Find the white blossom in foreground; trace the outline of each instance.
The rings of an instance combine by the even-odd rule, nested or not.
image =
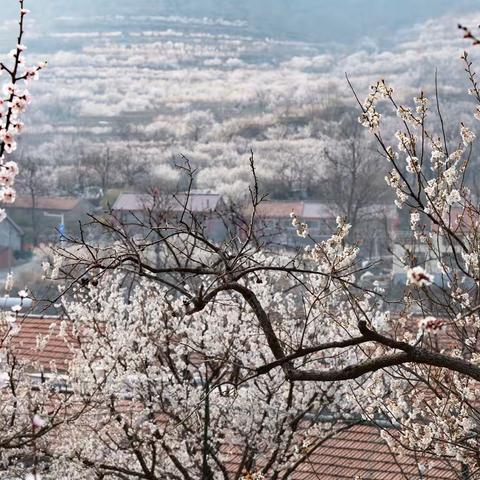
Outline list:
[[[477,432],[480,424],[476,402],[480,391],[478,375],[470,376],[480,360],[479,331],[480,239],[478,234],[480,214],[477,196],[471,193],[477,168],[471,165],[471,149],[475,147],[476,135],[461,122],[458,130],[460,134],[454,145],[447,144],[443,135],[434,131],[426,120],[432,114],[426,103],[413,99],[418,108],[395,108],[397,101],[392,101],[391,107],[399,117],[400,128],[395,135],[399,142],[396,151],[386,145],[380,133],[376,136],[381,150],[387,153],[391,173],[386,179],[396,195],[398,207],[407,204],[410,210],[411,240],[402,238],[403,256],[397,260],[407,272],[407,285],[418,288],[407,288],[401,298],[394,337],[402,342],[396,345],[400,351],[407,352],[412,348],[438,358],[430,366],[413,360],[406,369],[395,367],[375,372],[355,394],[355,399],[366,406],[363,411],[372,418],[380,412],[398,428],[396,435],[385,428],[382,436],[395,452],[404,453],[412,450],[463,464],[463,471],[474,477],[480,465],[475,453],[479,447]],[[470,92],[478,104],[480,99],[471,60],[464,52],[465,69],[472,85]],[[422,462],[421,475],[428,474],[430,462]],[[461,374],[455,366],[463,361],[466,365]],[[407,156],[407,166],[400,164],[401,153]],[[430,151],[428,164],[424,161],[426,151]],[[428,148],[420,147],[423,138]],[[478,119],[478,106],[474,115]],[[414,175],[404,175],[404,170]]]
[[[304,238],[308,236],[308,224],[302,222],[298,219],[297,215],[293,212],[291,212],[290,216],[292,219],[292,224],[296,229],[298,237],[299,236]]]
[[[119,272],[103,278],[98,285],[87,289],[65,305],[73,324],[73,333],[82,343],[76,349],[69,373],[70,383],[79,406],[90,405],[89,412],[57,429],[51,447],[53,461],[50,471],[63,478],[83,478],[98,472],[120,471],[135,476],[142,471],[142,463],[156,451],[157,461],[150,474],[156,478],[178,475],[186,467],[193,478],[201,478],[203,469],[204,428],[207,421],[210,455],[208,463],[214,478],[220,478],[220,472],[232,459],[233,452],[240,452],[245,458],[244,472],[259,472],[265,463],[272,462],[271,467],[261,476],[245,477],[270,479],[296,462],[300,465],[309,457],[310,448],[336,429],[339,409],[349,416],[354,409],[341,404],[347,388],[330,383],[289,385],[276,368],[257,378],[248,379],[248,372],[273,360],[264,335],[259,328],[253,313],[237,294],[223,293],[210,311],[186,315],[183,300],[169,295],[168,290],[155,282],[138,278],[131,291],[122,286],[124,274]],[[248,285],[273,317],[284,318],[285,341],[301,341],[294,327],[299,318],[290,315],[299,305],[299,293],[280,294],[276,289],[281,275],[260,273]],[[340,325],[327,330],[320,324],[312,323],[304,332],[313,341],[331,335]],[[312,303],[312,318],[331,308],[331,299],[324,303],[307,296],[303,299]],[[314,422],[314,415],[324,409],[333,415],[329,422]],[[132,434],[136,438],[135,447],[119,449],[116,445],[127,445]]]
[[[407,283],[418,287],[429,286],[433,281],[433,276],[427,273],[424,268],[420,266],[416,266],[407,270]]]
[[[433,334],[436,334],[440,332],[445,329],[445,322],[441,319],[436,318],[432,316],[428,316],[420,320],[419,325],[419,330],[423,332],[429,332]]]

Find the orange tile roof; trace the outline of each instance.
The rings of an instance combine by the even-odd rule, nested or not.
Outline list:
[[[300,201],[265,201],[259,204],[257,208],[257,213],[259,217],[274,218],[289,218],[290,214],[292,211],[298,216],[303,216],[304,202]],[[251,212],[251,205],[249,209]]]
[[[292,211],[303,220],[334,220],[340,213],[337,205],[310,200],[301,201],[299,200],[295,201],[267,200],[260,203],[257,208],[258,217],[269,218],[288,218]],[[370,205],[360,210],[360,214],[382,219],[385,215],[391,219],[396,218],[397,212],[382,205]],[[253,206],[249,205],[245,209],[246,213],[250,214]]]
[[[380,435],[380,428],[372,424],[352,425],[348,429],[340,431],[333,437],[327,440],[316,450],[312,453],[309,459],[301,464],[294,472],[289,475],[288,480],[352,480],[357,476],[363,480],[401,480],[419,478],[417,459],[412,455],[400,456],[394,455]],[[425,464],[432,461],[432,468],[424,473],[423,480],[459,480],[460,465],[451,465],[429,457],[419,458]],[[229,472],[236,472],[241,462],[241,447],[226,444],[221,447],[223,453],[227,459]],[[257,465],[257,470],[261,470],[261,465]],[[347,425],[339,424],[342,428]],[[283,478],[280,473],[279,478]]]
[[[40,196],[35,198],[35,208],[45,210],[49,210],[68,211],[74,209],[79,203],[81,199],[73,197],[44,197]],[[15,202],[9,208],[32,208],[32,200],[30,196],[17,196]]]
[[[350,429],[342,431],[332,438],[326,441],[311,457],[310,462],[306,462],[300,467],[299,471],[291,476],[292,480],[340,480],[344,479],[352,480],[357,475],[364,480],[398,480],[406,478],[416,478],[419,474],[416,459],[412,456],[395,456],[391,451],[386,443],[380,436],[380,429],[373,425],[354,425]],[[426,480],[443,480],[458,479],[459,468],[457,471],[450,465],[445,464],[438,460],[433,460],[433,468],[426,472],[422,478]],[[424,459],[424,464],[433,458],[429,457]]]

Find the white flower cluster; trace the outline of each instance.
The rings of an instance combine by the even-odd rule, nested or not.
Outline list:
[[[424,193],[426,197],[421,209],[425,214],[443,218],[452,206],[468,204],[465,200],[469,193],[464,181],[460,181],[463,177],[463,173],[468,163],[468,159],[464,159],[465,149],[475,141],[475,134],[461,122],[460,129],[460,135],[462,140],[457,148],[448,154],[448,148],[442,144],[441,138],[426,130],[425,121],[428,110],[429,101],[423,94],[414,98],[415,110],[401,106],[396,109],[397,114],[404,122],[404,129],[396,131],[395,136],[398,141],[396,152],[391,146],[382,146],[389,161],[393,163],[393,167],[385,179],[387,183],[395,192],[396,197],[394,201],[397,207],[401,208],[406,202],[411,207],[418,207]],[[425,146],[431,150],[430,161],[430,168],[434,175],[425,171],[424,156]],[[405,166],[398,162],[399,152],[405,153]],[[421,136],[412,132],[418,127],[422,128]],[[403,173],[405,171],[414,175],[413,179]],[[414,191],[418,192],[417,196],[412,195]],[[416,222],[412,222],[412,227],[416,226]]]
[[[466,270],[470,273],[476,276],[480,276],[480,256],[476,248],[474,252],[462,252],[462,258],[465,264]]]
[[[385,176],[385,180],[387,184],[391,187],[395,189],[399,186],[401,178],[397,170],[393,169]]]
[[[412,135],[408,135],[400,130],[395,133],[396,140],[397,138],[398,142],[397,149],[402,152],[407,152],[412,151],[415,144],[415,137]]]
[[[411,212],[410,217],[410,226],[412,231],[415,231],[420,220],[420,215],[418,211],[413,211],[415,212]]]
[[[430,160],[431,164],[431,170],[433,171],[438,170],[440,166],[444,165],[444,161],[446,156],[445,153],[442,148],[437,145],[437,144],[432,142],[432,148]]]
[[[462,197],[461,196],[459,191],[455,189],[452,189],[448,194],[446,198],[446,203],[451,206],[457,203],[461,202]]]
[[[415,114],[412,108],[400,105],[396,110],[397,116],[414,128],[421,126],[424,119],[427,113],[428,109],[429,100],[424,96],[422,91],[421,96],[413,98],[415,105],[415,111],[418,116],[418,118]]]
[[[375,105],[379,98],[390,98],[393,93],[393,89],[387,86],[383,79],[370,87],[371,91],[365,100],[362,106],[362,113],[358,119],[360,124],[374,132],[378,131],[381,115],[376,109]]]
[[[301,222],[295,213],[293,211],[289,214],[292,219],[292,224],[296,229],[297,235],[301,237],[306,238],[308,235],[308,224]]]
[[[346,244],[345,240],[350,230],[351,225],[347,223],[345,219],[341,217],[336,217],[337,228],[335,234],[327,240],[316,244],[313,248],[309,250],[309,255],[317,264],[320,271],[326,274],[331,274],[345,278],[351,276],[350,269],[355,261],[359,251],[358,247]]]
[[[430,285],[433,281],[433,276],[427,273],[423,267],[419,266],[414,267],[407,270],[407,285],[412,285],[418,287],[422,287]]]
[[[474,133],[462,123],[460,128],[460,132],[464,146],[466,147],[474,142],[474,141],[476,137]]]
[[[420,171],[420,164],[418,158],[414,156],[413,157],[409,156],[407,156],[406,161],[407,165],[406,170],[410,173],[417,173],[417,175]]]
[[[423,93],[422,91],[419,97],[414,97],[414,102],[416,105],[416,110],[417,114],[421,115],[422,117],[425,116],[428,110],[429,101],[427,97],[425,97]]]
[[[397,116],[406,122],[409,122],[416,126],[418,122],[412,111],[410,107],[399,106],[397,110]]]

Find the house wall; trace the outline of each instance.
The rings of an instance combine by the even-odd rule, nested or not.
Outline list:
[[[0,222],[0,246],[8,246],[13,251],[22,249],[22,237],[16,228],[14,228],[12,224],[6,220]]]
[[[4,269],[5,268],[10,268],[13,264],[13,253],[11,248],[4,248],[0,250],[0,268]]]

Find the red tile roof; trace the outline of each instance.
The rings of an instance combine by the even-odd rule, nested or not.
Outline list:
[[[303,220],[324,220],[335,219],[338,214],[338,206],[315,201],[288,201],[264,200],[257,208],[258,216],[265,218],[288,218],[292,211]],[[380,217],[384,215],[391,218],[396,217],[397,213],[392,209],[387,208],[381,205],[371,205],[361,209],[359,214]],[[252,207],[250,204],[246,209],[247,213],[251,213]]]
[[[303,464],[298,474],[292,475],[292,480],[332,480],[353,479],[358,475],[363,480],[397,480],[407,478],[417,478],[419,474],[416,459],[412,456],[395,456],[391,451],[386,443],[380,436],[380,429],[372,425],[355,425],[325,442],[311,457],[311,461]],[[433,467],[422,478],[426,480],[437,480],[458,479],[459,470],[455,471],[451,466],[433,459]],[[433,458],[421,459],[426,463]]]
[[[303,201],[271,200],[264,200],[257,208],[258,216],[264,218],[288,218],[292,211],[302,220],[331,220],[336,218],[340,213],[338,206],[326,203],[307,200]],[[360,209],[358,213],[360,217],[369,217],[382,218],[385,216],[391,220],[398,219],[398,214],[396,210],[382,205],[369,205]],[[249,205],[245,209],[245,213],[250,214],[253,206]]]
[[[347,429],[342,429],[347,425],[343,424],[341,430],[312,453],[308,460],[299,465],[295,471],[289,475],[288,480],[354,480],[357,476],[362,480],[395,480],[418,479],[419,475],[417,459],[412,456],[404,456],[394,455],[380,435],[380,428],[372,424],[358,425],[352,425]],[[420,456],[419,460],[426,464],[432,461],[432,467],[421,478],[425,480],[459,480],[460,465],[451,465],[429,457],[424,458]],[[221,449],[228,458],[230,472],[237,471],[241,460],[241,448],[226,445]]]
[[[66,369],[68,363],[72,357],[72,352],[68,342],[73,340],[69,335],[67,341],[60,333],[60,326],[61,320],[59,317],[45,316],[35,316],[31,315],[18,319],[17,323],[19,330],[13,341],[13,347],[19,358],[26,360],[32,360],[39,363],[43,368],[48,369],[54,361],[57,368],[61,370]],[[42,350],[37,348],[37,340],[39,336],[47,339],[45,346]],[[67,336],[72,328],[67,325]]]
[[[304,202],[298,201],[265,201],[259,204],[257,208],[257,213],[259,217],[270,218],[288,218],[293,211],[297,216],[302,217],[304,208]],[[251,211],[251,206],[249,208]]]

